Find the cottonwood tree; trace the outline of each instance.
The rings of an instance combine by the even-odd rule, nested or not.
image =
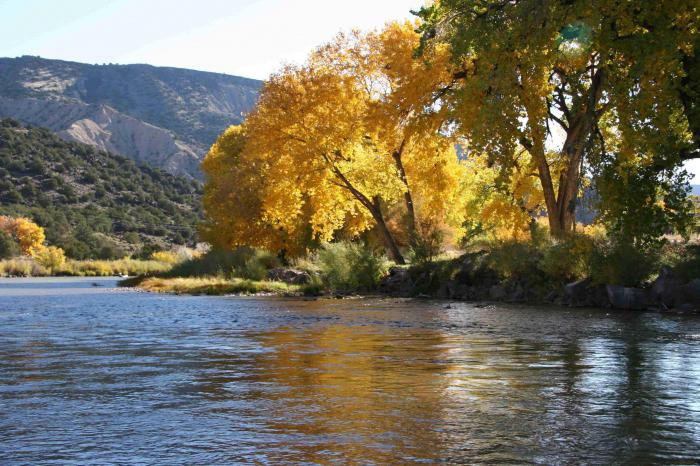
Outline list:
[[[248,117],[242,129],[230,129],[212,149],[203,166],[209,180],[205,196],[205,206],[213,235],[228,235],[228,245],[246,242],[272,248],[285,242],[298,244],[305,232],[318,241],[331,241],[339,231],[353,236],[374,227],[383,239],[388,255],[399,264],[405,262],[395,234],[386,222],[389,210],[403,203],[409,237],[416,237],[416,217],[446,219],[460,225],[459,194],[462,167],[456,156],[452,139],[439,130],[445,116],[432,106],[431,92],[452,78],[448,65],[449,53],[431,54],[428,59],[413,60],[413,51],[420,41],[411,24],[390,24],[383,31],[342,35],[314,52],[302,66],[287,66],[270,78],[263,88],[258,104]]]
[[[696,0],[675,0],[618,2],[609,0],[442,0],[421,10],[424,49],[435,43],[446,42],[451,46],[455,65],[461,67],[447,93],[453,114],[475,151],[489,154],[493,160],[508,168],[512,166],[512,158],[522,147],[528,151],[540,182],[551,232],[559,236],[567,234],[574,226],[576,201],[584,171],[596,155],[614,154],[621,168],[657,166],[660,170],[677,167],[684,160],[698,156],[697,135],[698,124],[697,43],[700,10]],[[547,155],[547,148],[559,144],[553,157]]]

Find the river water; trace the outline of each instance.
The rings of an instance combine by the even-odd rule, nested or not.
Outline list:
[[[700,318],[656,314],[469,304],[388,299],[314,300],[269,298],[181,297],[114,290],[115,281],[104,279],[0,279],[0,463],[5,464],[232,464],[337,464],[488,463],[597,464],[700,463]]]

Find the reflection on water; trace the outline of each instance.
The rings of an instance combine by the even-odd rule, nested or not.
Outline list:
[[[0,463],[90,462],[194,464],[231,463],[403,464],[410,463],[641,463],[660,462],[697,463],[700,455],[700,318],[580,310],[469,306],[381,299],[344,301],[175,297],[112,290],[113,281],[43,281],[0,280]]]

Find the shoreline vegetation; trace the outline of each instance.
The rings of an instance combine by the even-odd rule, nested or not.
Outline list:
[[[485,249],[408,265],[398,266],[363,246],[354,243],[343,242],[323,245],[318,253],[283,266],[279,259],[263,251],[247,248],[230,251],[214,251],[173,266],[169,271],[150,276],[143,275],[122,281],[120,285],[153,292],[199,295],[245,295],[328,296],[339,297],[374,294],[396,297],[441,299],[474,302],[503,302],[529,304],[550,304],[574,307],[591,307],[687,313],[697,312],[700,307],[700,280],[694,279],[700,270],[700,245],[669,244],[656,257],[641,257],[632,251],[604,251],[602,245],[588,244],[589,249],[579,244],[509,242],[491,246],[490,250]],[[551,261],[558,261],[557,255],[565,257],[565,267],[555,268],[549,267]]]

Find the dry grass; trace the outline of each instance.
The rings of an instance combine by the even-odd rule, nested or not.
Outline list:
[[[131,259],[111,260],[87,260],[81,261],[69,260],[52,272],[39,264],[31,257],[24,256],[12,259],[0,260],[0,276],[17,276],[26,277],[51,276],[105,276],[128,275],[153,274],[166,272],[172,268],[172,264],[153,260],[135,260]]]
[[[208,295],[242,294],[242,295],[265,294],[298,295],[309,291],[305,285],[290,285],[285,283],[272,281],[256,281],[238,278],[223,278],[215,277],[193,278],[173,278],[145,277],[139,279],[122,282],[122,286],[135,286],[146,291],[177,294]]]

